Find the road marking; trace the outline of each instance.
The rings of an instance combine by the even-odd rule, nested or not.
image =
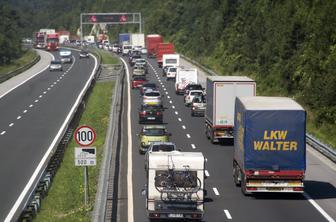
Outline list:
[[[51,87],[51,88],[55,86],[53,84],[49,86]]]
[[[61,80],[57,79],[57,83],[58,82]]]
[[[173,109],[175,109],[175,106],[172,106]]]
[[[230,213],[227,209],[224,209],[224,212],[227,218],[230,220],[232,219],[232,217]]]
[[[23,113],[27,113],[27,110],[24,110]]]
[[[184,125],[181,126],[183,127],[181,128],[186,129],[186,126]]]
[[[57,83],[58,82],[54,82],[55,86]]]
[[[168,91],[166,91],[165,94],[168,95]]]
[[[44,91],[43,94],[46,94],[48,92]]]
[[[171,100],[168,102],[172,104],[172,100]]]
[[[186,134],[187,138],[191,138],[190,134]]]
[[[42,98],[44,96],[40,95],[39,98]]]
[[[175,114],[178,115],[178,113],[179,112],[175,111]]]
[[[168,99],[170,99],[170,96],[167,96]]]
[[[5,131],[3,131],[2,130],[1,135],[3,135],[7,132]]]
[[[216,187],[214,187],[213,190],[215,194],[215,195],[219,196],[220,195]]]
[[[11,127],[15,124],[13,123],[11,123],[10,122],[9,127]]]
[[[324,211],[307,193],[305,193],[304,192],[303,196],[318,210],[325,218],[328,222],[335,222],[335,220]]]
[[[62,79],[63,77],[61,75],[59,79]]]
[[[164,91],[166,91],[166,88],[164,88]]]
[[[19,116],[17,118],[18,120],[22,118],[23,117]]]
[[[209,172],[207,171],[209,170],[205,170],[205,176],[208,177],[210,176]]]
[[[38,99],[33,102],[37,103],[39,100]]]
[[[52,89],[50,88],[47,89],[48,91]]]
[[[179,119],[177,120],[181,122],[183,120],[181,118],[177,118]]]
[[[30,108],[33,107],[33,104],[30,104],[29,106]]]
[[[195,144],[191,144],[191,146],[193,149],[197,149],[196,148]]]

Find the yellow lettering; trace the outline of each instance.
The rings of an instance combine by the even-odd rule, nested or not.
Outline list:
[[[286,139],[287,133],[289,131],[279,131],[278,136],[279,134],[279,139],[284,140]]]
[[[241,113],[239,112],[237,112],[237,122],[240,123],[241,121]]]
[[[285,141],[284,143],[283,141],[283,151],[289,151],[289,147],[290,143],[289,141]]]
[[[254,141],[254,150],[261,150],[263,145],[263,142],[261,141]]]
[[[271,151],[276,151],[276,146],[274,146],[274,142],[272,140],[270,148]],[[275,142],[276,144],[279,142]]]
[[[278,131],[271,131],[270,138],[271,139],[272,139],[276,140],[277,138]]]
[[[269,137],[268,137],[267,133],[268,135],[268,131],[266,129],[264,132],[264,138],[265,140],[269,140],[271,138]]]
[[[282,149],[281,148],[283,142],[281,141],[276,141],[276,149],[274,149],[278,151]]]
[[[297,142],[293,141],[291,142],[290,143],[290,149],[289,147],[290,151],[294,150],[295,152],[297,150],[297,146],[298,146]]]
[[[262,150],[269,150],[269,142],[265,141],[267,142],[264,142],[264,146],[263,146]]]

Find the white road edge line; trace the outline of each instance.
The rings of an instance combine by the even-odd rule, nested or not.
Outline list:
[[[210,176],[209,172],[207,171],[209,170],[205,170],[205,176],[208,177]]]
[[[187,138],[191,138],[190,134],[186,134]]]
[[[214,190],[215,195],[219,196],[220,195],[216,187],[213,187],[213,192]]]
[[[3,135],[7,132],[5,131],[3,131],[2,130],[1,135]]]
[[[183,127],[181,128],[186,129],[186,126],[184,125],[181,126]],[[188,135],[189,135],[189,134],[188,133]]]
[[[191,144],[191,147],[194,149],[197,147],[193,144]]]
[[[303,196],[318,210],[325,218],[328,222],[335,222],[335,220],[330,216],[315,202],[309,195],[310,194],[304,193]]]
[[[227,209],[224,209],[224,212],[227,218],[227,219],[231,220],[232,218],[231,214],[230,213]]]
[[[128,215],[127,220],[128,222],[132,222],[134,221],[133,210],[133,195],[132,170],[132,139],[131,119],[130,121],[131,115],[131,101],[130,94],[131,96],[130,87],[130,83],[128,66],[126,62],[125,62],[123,58],[121,58],[122,62],[123,62],[125,67],[126,67],[127,85],[127,93],[128,106],[127,109],[127,118],[128,138],[128,153],[127,180],[127,194],[128,200],[127,204],[128,208]]]
[[[20,206],[25,197],[29,191],[31,187],[39,175],[39,173],[44,165],[49,156],[56,144],[60,139],[62,135],[63,130],[66,128],[68,122],[72,116],[72,114],[75,110],[76,106],[79,104],[80,100],[89,84],[91,79],[93,79],[97,66],[98,60],[94,57],[93,57],[95,61],[95,65],[93,70],[88,81],[86,83],[76,100],[73,106],[67,116],[65,120],[48,148],[48,149],[35,170],[28,182],[21,193],[8,214],[5,219],[4,222],[8,222],[12,221],[15,214],[17,210]]]
[[[11,123],[10,122],[9,127],[11,127],[15,124],[13,123]]]
[[[21,116],[18,116],[17,119],[18,120],[22,118]]]

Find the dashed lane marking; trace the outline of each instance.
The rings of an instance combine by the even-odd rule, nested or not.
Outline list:
[[[11,123],[10,122],[9,127],[11,127],[15,124],[13,123]]]
[[[175,109],[175,106],[172,106],[173,109]]]
[[[181,128],[186,129],[186,126],[184,125],[181,126],[183,127]]]
[[[181,122],[183,120],[181,118],[177,118],[179,119],[177,120]]]
[[[18,120],[22,118],[23,117],[19,116],[17,118]]]
[[[187,138],[191,138],[190,134],[186,134]]]
[[[178,113],[179,112],[175,111],[175,114],[178,115]]]
[[[33,104],[30,104],[29,106],[30,108],[33,107]]]
[[[27,113],[27,110],[24,110],[23,113]]]
[[[196,149],[196,146],[193,144],[191,144],[192,149]]]
[[[205,176],[208,177],[210,176],[209,172],[207,171],[209,170],[205,170]]]
[[[220,195],[216,187],[214,187],[213,190],[215,194],[215,195],[219,196]]]
[[[3,131],[2,130],[1,135],[3,135],[7,132],[5,131]]]
[[[227,219],[231,220],[232,218],[231,214],[230,213],[227,209],[224,209],[224,212],[227,218]]]
[[[40,100],[36,100],[34,102],[36,103]]]

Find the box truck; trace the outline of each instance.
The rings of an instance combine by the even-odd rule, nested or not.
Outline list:
[[[143,48],[145,47],[145,43],[144,34],[142,33],[132,33],[131,36],[131,45],[134,47],[139,47]]]
[[[155,220],[157,219],[169,221],[179,219],[179,220],[183,219],[202,220],[204,213],[204,197],[206,193],[204,189],[204,168],[205,160],[203,154],[200,152],[185,152],[173,151],[171,152],[153,152],[148,154],[146,171],[147,181],[147,185],[145,190],[143,190],[143,194],[146,195],[146,202],[147,214],[150,220]]]
[[[303,193],[304,189],[304,180],[306,165],[306,144],[305,140],[306,118],[306,114],[303,108],[297,103],[290,98],[280,97],[237,97],[235,105],[235,120],[233,173],[234,183],[238,186],[240,185],[243,193],[247,194],[261,192],[274,192]]]
[[[163,61],[163,55],[166,54],[174,54],[175,52],[174,44],[172,43],[158,43],[156,49],[156,59],[159,67],[162,67]]]
[[[146,35],[146,39],[147,55],[149,57],[154,57],[156,56],[156,52],[157,44],[162,43],[163,41],[163,39],[161,35],[157,34],[148,34],[150,35]]]
[[[206,91],[206,99],[207,103],[205,117],[205,132],[208,139],[213,143],[219,142],[228,139],[233,139],[234,119],[234,106],[236,97],[241,96],[256,96],[256,85],[255,81],[247,77],[243,76],[208,76],[206,82]]]

